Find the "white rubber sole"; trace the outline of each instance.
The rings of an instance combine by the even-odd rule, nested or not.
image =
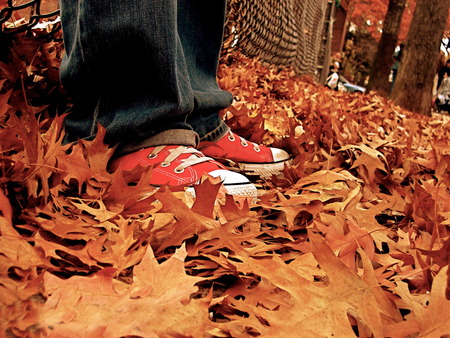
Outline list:
[[[254,184],[250,183],[234,184],[224,184],[222,183],[224,190],[226,194],[238,197],[240,197],[257,198],[258,194],[257,188],[256,188]],[[186,188],[186,193],[188,193],[191,197],[195,198],[196,195],[194,186],[190,186]]]
[[[286,164],[289,168],[293,160],[289,159],[290,160],[279,161],[281,162],[267,163],[262,164],[260,163],[242,163],[228,162],[224,164],[230,169],[234,171],[243,173],[244,175],[253,176],[258,176],[264,179],[268,179],[272,177],[272,174],[276,176],[282,173]]]

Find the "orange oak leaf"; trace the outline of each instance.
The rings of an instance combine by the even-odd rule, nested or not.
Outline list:
[[[449,269],[447,265],[438,273],[434,279],[430,295],[422,295],[426,297],[425,299],[419,295],[412,295],[408,289],[408,286],[403,282],[398,282],[397,291],[403,302],[402,306],[407,308],[412,311],[406,318],[406,322],[394,324],[390,325],[387,333],[398,336],[404,336],[413,335],[419,337],[447,337],[450,331],[450,300],[448,296],[449,284]]]
[[[253,304],[246,304],[246,289],[231,290],[233,297],[224,298],[224,303],[238,310],[248,314],[248,316],[230,315],[231,322],[216,325],[232,335],[241,335],[245,332],[255,332],[267,336],[287,336],[300,333],[304,336],[353,337],[355,335],[349,320],[349,316],[355,319],[360,329],[368,332],[375,337],[384,337],[384,326],[394,320],[391,316],[394,312],[399,319],[399,313],[390,302],[380,299],[380,291],[374,292],[378,285],[373,278],[362,279],[354,272],[349,269],[338,259],[320,236],[309,232],[312,245],[312,252],[329,279],[324,282],[312,282],[303,278],[294,270],[275,256],[269,259],[247,259],[242,263],[236,263],[241,272],[248,274],[253,273],[261,277],[262,281],[266,280],[260,290],[259,301]],[[258,292],[259,285],[252,292]],[[273,286],[268,288],[267,281]]]
[[[63,98],[56,103],[58,61],[61,42],[46,43],[18,34],[11,49],[11,64],[0,63],[0,189],[4,194],[0,199],[0,335],[19,336],[42,335],[67,336],[84,334],[96,337],[117,335],[156,336],[291,336],[299,333],[310,336],[352,336],[356,330],[360,337],[446,336],[448,297],[444,275],[449,253],[450,118],[445,114],[418,117],[372,92],[361,95],[331,91],[309,79],[296,76],[292,70],[272,67],[237,53],[223,58],[218,77],[224,89],[235,93],[233,105],[221,113],[231,129],[256,142],[283,148],[293,155],[293,165],[280,177],[254,181],[263,192],[254,205],[228,196],[219,203],[212,203],[216,187],[206,184],[197,187],[197,199],[186,198],[181,188],[155,188],[148,186],[149,169],[110,173],[106,168],[113,149],[103,143],[105,129],[99,126],[97,139],[63,146],[62,115],[54,115],[69,103]],[[171,252],[185,242],[188,255],[175,264]],[[51,325],[47,327],[37,325],[40,313]],[[168,278],[167,287],[158,286],[164,275]],[[48,301],[44,307],[43,287],[47,287]],[[191,291],[203,299],[189,300]],[[150,244],[156,257],[146,251]],[[314,232],[322,231],[323,241]],[[173,296],[174,304],[166,296]]]
[[[183,202],[179,199],[166,187],[158,190],[154,195],[160,204],[160,210],[159,212],[173,215],[175,222],[171,224],[168,224],[159,231],[162,237],[162,241],[155,252],[161,252],[166,248],[172,246],[179,246],[187,239],[206,230],[218,227],[220,227],[220,223],[213,219],[194,212]]]
[[[38,272],[37,268],[45,265],[43,260],[36,249],[31,246],[12,226],[12,209],[9,201],[0,188],[0,301],[0,331],[2,335],[10,329],[15,328],[19,331],[24,332],[35,325],[39,312],[39,304],[32,299],[41,293],[42,276]]]
[[[384,154],[377,150],[372,148],[365,145],[348,145],[341,148],[340,151],[350,150],[355,152],[356,160],[352,164],[352,168],[363,167],[365,171],[360,171],[361,176],[366,179],[369,184],[373,184],[376,180],[376,176],[377,170],[385,175],[389,172],[389,168]],[[356,150],[360,151],[357,154],[355,151]]]
[[[39,323],[49,337],[68,336],[98,337],[99,333],[103,337],[138,336],[152,337],[167,336],[201,336],[207,329],[209,300],[191,300],[190,295],[198,290],[194,285],[200,279],[186,275],[184,268],[185,249],[181,248],[170,258],[161,264],[157,262],[150,247],[140,263],[135,266],[132,283],[128,285],[113,279],[114,269],[107,268],[89,277],[73,277],[67,280],[63,280],[47,273],[44,278],[44,284],[49,296],[44,306]]]
[[[214,206],[220,190],[221,188],[223,189],[220,178],[213,179],[208,177],[202,183],[195,186],[195,201],[192,207],[192,211],[201,215],[212,218],[214,215]]]
[[[357,258],[356,251],[361,247],[365,250],[366,254],[373,260],[375,248],[373,239],[367,231],[366,229],[359,227],[352,219],[345,219],[344,214],[338,213],[330,224],[324,224],[320,222],[315,222],[318,229],[323,233],[324,233],[328,243],[333,251],[337,252],[338,256],[344,264],[350,268],[355,270],[356,258]]]
[[[9,201],[0,189],[0,235],[0,248],[1,256],[8,258],[12,263],[15,266],[25,270],[40,265],[44,262],[36,250],[12,227],[12,209]]]

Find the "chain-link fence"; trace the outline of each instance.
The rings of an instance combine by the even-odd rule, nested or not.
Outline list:
[[[230,0],[229,6],[228,22],[226,28],[224,49],[231,51],[238,50],[249,56],[258,56],[262,60],[273,64],[292,67],[298,74],[319,75],[325,60],[329,41],[327,33],[327,29],[333,3],[327,0],[234,0]]]
[[[27,32],[31,33],[33,28],[40,28],[47,34],[39,34],[40,38],[44,36],[49,38],[54,39],[54,33],[60,29],[59,18],[59,5],[57,0],[0,0],[0,15],[1,35],[10,35],[17,34],[21,32]]]
[[[292,67],[300,75],[312,75],[319,79],[327,62],[327,51],[330,41],[329,28],[332,11],[333,1],[329,0],[228,0],[228,17],[225,34],[224,53],[239,51],[248,56],[258,56],[261,60],[275,65]],[[58,20],[58,0],[0,0],[0,14],[1,34],[13,34],[26,31],[32,34],[33,28],[45,29],[47,37],[54,38],[54,34],[60,27]]]

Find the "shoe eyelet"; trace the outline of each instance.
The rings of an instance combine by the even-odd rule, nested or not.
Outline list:
[[[155,154],[149,154],[147,158],[150,159],[154,159],[159,155]]]
[[[241,142],[241,144],[243,147],[247,147],[248,145],[248,143],[246,142]]]
[[[259,147],[255,147],[253,148],[255,152],[260,152],[261,150],[261,148]]]
[[[162,167],[166,167],[170,166],[170,163],[167,163],[163,162],[159,165]]]
[[[184,172],[186,170],[184,168],[178,169],[180,168],[175,168],[174,171],[175,173],[180,174]]]
[[[235,141],[235,137],[234,137],[231,135],[229,135],[228,138],[231,142]]]

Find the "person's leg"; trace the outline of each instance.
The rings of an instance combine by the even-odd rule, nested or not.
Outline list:
[[[281,149],[265,147],[247,141],[232,133],[225,123],[219,116],[219,111],[231,105],[233,97],[230,93],[222,90],[217,83],[217,71],[222,44],[225,18],[226,0],[179,0],[178,15],[178,30],[185,56],[194,97],[195,106],[187,121],[200,136],[199,149],[206,155],[218,159],[230,168],[252,175],[267,177],[281,172],[291,156]]]
[[[398,70],[396,69],[392,69],[392,81],[390,87],[390,92],[391,94],[395,83],[395,82]]]
[[[119,152],[130,152],[141,148],[146,145],[146,140],[163,131],[170,130],[185,130],[172,143],[195,145],[195,134],[191,132],[192,128],[185,122],[187,114],[194,108],[194,99],[182,48],[177,32],[177,0],[155,0],[151,1],[133,0],[124,1],[120,0],[61,0],[61,8],[64,39],[66,52],[61,67],[61,78],[64,86],[74,101],[73,111],[66,118],[65,125],[69,142],[81,138],[94,138],[98,122],[108,129],[105,142],[118,148]]]
[[[194,98],[194,110],[188,117],[187,121],[199,135],[201,140],[213,141],[226,133],[228,126],[219,118],[219,111],[231,105],[233,98],[232,94],[221,89],[217,82],[217,72],[223,37],[226,7],[226,0],[178,0],[178,31],[183,48]]]
[[[61,79],[64,86],[75,102],[72,112],[66,117],[65,126],[68,143],[79,138],[89,139],[95,137],[98,122],[107,129],[105,142],[116,149],[116,157],[109,165],[110,169],[132,170],[138,166],[153,167],[150,185],[178,185],[189,186],[197,183],[204,174],[221,178],[226,191],[230,194],[256,197],[256,188],[242,175],[225,170],[223,166],[192,147],[197,145],[198,135],[186,121],[187,116],[194,108],[194,96],[182,46],[178,35],[177,0],[154,0],[150,1],[134,0],[61,0],[61,14],[66,52],[61,68]]]

